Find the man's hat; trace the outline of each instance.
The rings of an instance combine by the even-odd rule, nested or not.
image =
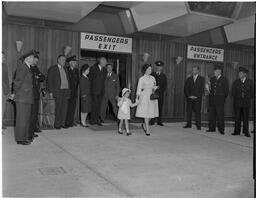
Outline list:
[[[164,66],[164,62],[159,60],[155,62],[156,67],[157,66],[161,66],[160,67]]]
[[[248,69],[247,69],[243,67],[239,67],[239,72],[248,73]]]
[[[126,92],[129,92],[127,91],[131,92],[131,90],[127,88],[123,88],[122,92],[122,96],[124,96]]]
[[[215,65],[214,70],[221,70],[222,71],[223,70],[223,66],[219,65]]]
[[[38,56],[39,52],[35,50],[32,50],[28,52],[21,56],[19,59],[23,61],[28,57],[32,55],[34,56]]]
[[[67,57],[66,62],[74,61],[77,61],[76,56],[72,56],[68,58]]]

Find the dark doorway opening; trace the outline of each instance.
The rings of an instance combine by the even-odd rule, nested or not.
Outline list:
[[[119,76],[120,86],[120,91],[125,87],[127,87],[131,79],[129,75],[130,73],[129,69],[132,67],[130,67],[131,59],[131,55],[129,54],[111,53],[107,52],[93,51],[85,50],[81,49],[80,54],[80,65],[82,65],[86,63],[90,65],[91,66],[95,64],[96,64],[98,58],[104,56],[107,60],[107,62],[113,64],[113,71]],[[114,115],[113,110],[110,104],[108,104],[106,119],[108,121],[112,121],[116,119]],[[119,94],[120,97],[120,92]]]

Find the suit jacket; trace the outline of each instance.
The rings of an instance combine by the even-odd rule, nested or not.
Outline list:
[[[117,96],[119,96],[120,88],[120,84],[118,75],[112,72],[110,77],[107,76],[105,80],[105,97],[112,99],[116,97]]]
[[[4,95],[8,95],[9,91],[9,82],[8,71],[6,63],[2,63],[2,92]]]
[[[198,76],[195,82],[194,81],[193,76],[188,77],[185,83],[184,90],[185,95],[189,100],[189,96],[195,96],[198,98],[196,99],[202,101],[202,97],[204,93],[205,85],[205,78],[199,75]]]
[[[155,71],[154,73],[153,71],[152,76],[154,76],[156,80],[156,85],[159,86],[159,89],[156,90],[156,93],[160,96],[158,97],[163,97],[163,95],[166,89],[167,85],[167,79],[165,74],[161,72],[159,76]]]
[[[229,93],[229,89],[228,80],[223,76],[222,76],[218,79],[218,81],[216,77],[212,77],[210,80],[210,85],[209,102],[210,105],[215,104],[224,104],[225,102],[225,100]]]
[[[91,83],[89,78],[84,76],[85,75],[81,75],[79,83],[80,91],[81,98],[86,97],[91,95]]]
[[[33,75],[33,88],[34,98],[35,100],[39,100],[40,96],[40,83],[44,81],[45,80],[45,76],[42,74],[37,66],[32,66],[31,69],[31,71]]]
[[[51,93],[52,93],[54,98],[56,98],[56,96],[58,96],[61,89],[61,79],[59,70],[58,65],[53,65],[55,66],[51,66],[48,70],[47,81],[47,86],[50,94]],[[64,66],[64,70],[65,70],[68,82],[69,86],[70,85],[70,81],[66,66],[65,68]],[[70,97],[70,92],[69,93],[67,96],[68,97]],[[68,90],[70,91],[70,89]]]
[[[98,64],[95,65],[90,68],[90,70],[89,77],[91,81],[91,90],[92,94],[99,94],[104,95],[105,87],[104,82],[105,84],[106,75],[107,73],[106,68],[102,67],[102,70],[100,70]]]
[[[234,105],[238,107],[249,107],[250,105],[250,100],[253,98],[254,94],[253,88],[253,84],[252,80],[246,78],[245,82],[243,84],[242,81],[239,79],[238,79],[233,82],[232,89],[232,96],[234,100]]]
[[[69,86],[70,84],[71,97],[77,97],[77,92],[79,81],[79,70],[76,68],[75,67],[72,71],[71,67],[67,67],[67,71],[69,76],[70,81]]]
[[[34,103],[33,84],[33,75],[30,69],[27,65],[28,64],[24,63],[20,65],[19,64],[15,73],[15,77],[13,83],[13,92],[15,95],[15,101],[23,103],[33,104]]]

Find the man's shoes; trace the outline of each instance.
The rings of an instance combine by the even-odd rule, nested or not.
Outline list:
[[[197,130],[201,130],[201,126],[197,126]]]
[[[100,123],[104,123],[104,120],[100,119],[99,123],[100,121]]]
[[[65,125],[61,127],[65,129],[69,128],[69,126]]]
[[[190,125],[186,125],[182,128],[191,128],[191,126]]]
[[[104,126],[100,123],[96,124],[99,126]]]
[[[241,134],[235,132],[230,135],[237,136],[235,135],[239,135]]]
[[[220,134],[224,135],[225,134],[224,131],[220,130],[220,132],[219,130]]]
[[[30,145],[32,143],[29,141],[17,141],[17,144],[26,145]]]
[[[62,128],[60,127],[54,126],[54,128],[58,130]]]
[[[33,137],[35,138],[38,137],[37,133],[36,135],[35,133]]]
[[[39,129],[37,129],[36,128],[35,133],[41,133],[43,131]]]
[[[164,126],[164,124],[159,122],[160,123],[156,123],[160,126]]]
[[[247,137],[251,137],[252,136],[248,133],[250,132],[243,134]]]
[[[216,130],[209,129],[207,130],[205,131],[207,132],[216,132]]]

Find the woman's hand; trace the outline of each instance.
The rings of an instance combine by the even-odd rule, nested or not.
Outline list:
[[[158,87],[160,86],[154,86],[153,89],[154,91],[160,88]]]

